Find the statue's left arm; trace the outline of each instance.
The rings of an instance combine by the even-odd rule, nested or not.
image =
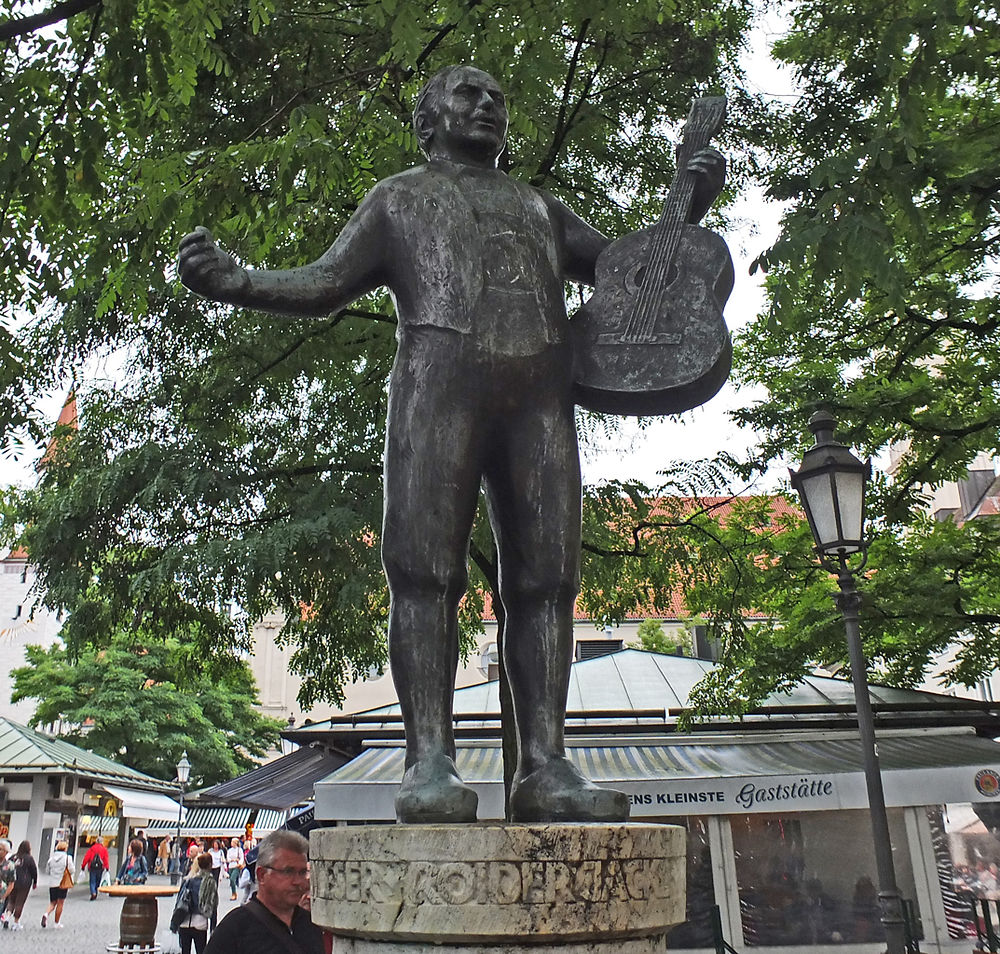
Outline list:
[[[611,240],[588,224],[560,201],[548,193],[542,193],[548,207],[560,241],[563,276],[570,280],[593,285],[596,260]],[[726,175],[726,160],[718,150],[708,147],[695,153],[688,162],[687,169],[695,175],[695,188],[689,222],[698,223],[718,197],[724,187]]]
[[[595,284],[595,267],[598,256],[612,241],[588,224],[559,200],[547,193],[542,193],[557,235],[563,278],[572,281],[590,285]]]

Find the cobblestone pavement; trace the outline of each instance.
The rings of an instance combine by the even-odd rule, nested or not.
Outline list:
[[[43,929],[40,925],[41,916],[48,907],[48,888],[41,885],[29,895],[21,920],[23,931],[0,931],[0,950],[34,951],[38,954],[105,954],[108,943],[117,943],[119,921],[122,905],[121,899],[100,895],[96,901],[90,902],[87,884],[78,885],[71,890],[66,901],[62,918],[65,928],[55,929],[50,918],[48,927]],[[168,924],[174,901],[173,897],[159,898],[158,941]],[[220,920],[237,902],[231,902],[227,884],[220,886]],[[160,885],[170,884],[166,876],[151,876],[148,883]]]

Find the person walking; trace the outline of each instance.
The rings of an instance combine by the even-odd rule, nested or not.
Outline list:
[[[220,921],[203,954],[286,954],[297,949],[303,954],[326,954],[320,929],[313,924],[309,912],[299,904],[309,888],[308,841],[297,833],[279,830],[260,840],[256,867],[258,891],[245,905],[234,908]]]
[[[98,892],[104,872],[110,868],[110,861],[107,849],[99,839],[87,849],[81,863],[81,870],[87,871],[89,875],[90,900],[94,901],[98,896]]]
[[[212,856],[208,853],[203,853],[196,858],[191,870],[191,874],[182,884],[178,892],[174,916],[171,921],[171,929],[177,929],[182,954],[190,954],[192,943],[196,954],[203,954],[207,940],[207,932],[210,924],[216,915],[219,895],[216,882],[212,875]]]
[[[115,883],[129,885],[144,884],[148,876],[148,865],[144,853],[144,844],[140,839],[136,838],[129,843],[129,852],[118,873]]]
[[[212,859],[211,874],[218,886],[224,865],[226,858],[226,852],[222,847],[219,839],[214,839],[209,850]]]
[[[232,837],[230,846],[227,850],[226,855],[226,863],[228,871],[231,893],[231,900],[237,900],[237,889],[244,864],[244,853],[238,837]]]
[[[169,873],[169,862],[171,851],[171,839],[169,835],[165,835],[160,841],[157,848],[156,865],[156,873],[165,875]]]
[[[12,858],[10,857],[11,843],[5,839],[0,839],[0,922],[6,928],[6,910],[7,900],[13,890],[15,869]]]
[[[49,917],[54,911],[54,928],[64,928],[61,920],[65,902],[69,888],[74,884],[75,866],[73,860],[68,851],[68,841],[59,841],[56,845],[47,862],[47,872],[52,882],[49,888],[49,907],[41,917],[41,928],[47,927]]]
[[[186,859],[184,868],[182,873],[186,878],[194,866],[194,861],[202,852],[202,846],[200,841],[196,837],[188,843],[186,851]]]
[[[37,889],[38,873],[37,865],[31,854],[31,846],[29,841],[25,840],[20,843],[13,859],[14,869],[14,877],[13,888],[8,898],[8,912],[12,920],[4,921],[4,927],[13,930],[22,930],[23,926],[20,921],[24,906],[30,891]]]
[[[238,886],[238,901],[240,905],[245,905],[255,893],[257,888],[256,877],[256,866],[258,854],[258,849],[254,848],[249,851],[244,852],[244,867],[240,875]]]

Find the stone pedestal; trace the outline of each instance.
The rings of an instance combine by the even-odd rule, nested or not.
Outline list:
[[[563,954],[657,954],[665,949],[665,931],[685,918],[685,831],[675,826],[632,824],[551,824],[529,825],[479,824],[475,825],[401,825],[328,828],[311,833],[313,921],[336,934],[335,954],[429,954],[444,945],[456,954],[511,954],[513,946],[548,946]]]

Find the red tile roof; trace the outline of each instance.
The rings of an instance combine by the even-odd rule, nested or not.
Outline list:
[[[680,514],[690,515],[705,512],[724,523],[726,518],[740,502],[763,499],[770,502],[772,522],[771,529],[779,530],[779,518],[787,516],[802,516],[801,510],[781,495],[762,495],[754,497],[728,495],[708,497],[665,497],[651,503],[650,518],[676,517]],[[640,621],[648,618],[659,619],[682,619],[690,616],[685,607],[682,588],[678,587],[669,596],[669,606],[637,606],[635,610],[625,613],[625,620]],[[491,593],[483,593],[484,612],[483,621],[496,621]],[[591,618],[577,604],[574,608],[574,620],[586,621]],[[763,618],[763,614],[750,611],[746,615],[751,618]]]

